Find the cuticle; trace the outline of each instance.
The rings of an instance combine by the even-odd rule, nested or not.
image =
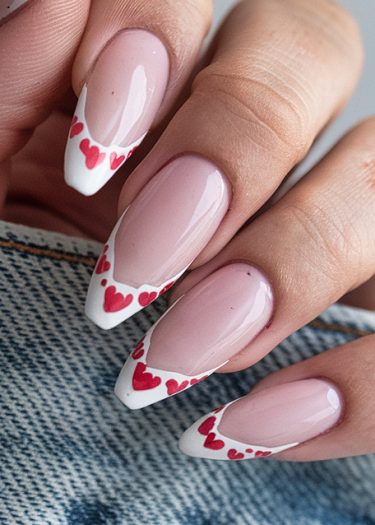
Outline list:
[[[0,27],[1,27],[7,23],[16,16],[18,16],[20,12],[28,8],[32,5],[36,4],[39,0],[27,0],[25,3],[20,6],[15,10],[0,20]]]

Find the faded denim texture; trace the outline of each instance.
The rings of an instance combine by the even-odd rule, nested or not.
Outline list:
[[[112,394],[114,382],[126,356],[143,334],[165,309],[165,299],[161,299],[114,330],[105,333],[85,319],[83,311],[86,289],[100,245],[95,243],[0,222],[0,300],[1,304],[0,377],[0,525],[168,525],[284,525],[355,525],[375,523],[375,457],[369,456],[316,463],[292,464],[273,461],[219,462],[189,458],[178,453],[177,437],[196,419],[212,408],[241,395],[266,374],[375,330],[375,314],[340,306],[332,307],[313,322],[290,337],[261,362],[242,373],[213,376],[186,392],[143,410],[132,412],[121,405]]]

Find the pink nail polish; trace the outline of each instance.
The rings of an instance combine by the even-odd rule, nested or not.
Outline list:
[[[0,22],[6,18],[17,10],[25,4],[26,4],[28,0],[0,0]]]
[[[182,391],[204,379],[247,345],[268,323],[272,314],[273,302],[271,288],[266,278],[256,268],[244,263],[234,263],[223,267],[213,273],[194,287],[171,307],[146,335],[141,345],[143,351],[141,356],[137,351],[128,358],[116,383],[115,394],[130,408],[140,408]],[[146,374],[143,387],[137,383]],[[159,378],[158,384],[152,382],[152,378]]]
[[[69,134],[65,158],[65,178],[67,183],[85,195],[91,195],[98,191],[125,162],[141,142],[151,126],[165,93],[169,74],[169,59],[165,46],[157,37],[148,31],[131,29],[119,33],[109,42],[100,55],[87,82],[83,87],[78,103]]]
[[[146,306],[167,289],[186,269],[202,250],[218,228],[229,206],[231,192],[227,180],[211,162],[194,155],[186,155],[173,160],[157,173],[141,191],[119,220],[108,241],[91,280],[86,303],[86,312],[89,318],[101,327],[107,329],[115,326]]]
[[[234,460],[266,457],[297,445],[318,436],[327,431],[338,423],[342,412],[342,402],[341,395],[337,388],[327,381],[320,379],[305,379],[271,387],[253,394],[249,394],[214,411],[201,418],[195,423],[180,437],[180,451],[192,456],[223,460]]]

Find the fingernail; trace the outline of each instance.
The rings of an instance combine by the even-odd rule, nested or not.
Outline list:
[[[83,87],[69,133],[65,157],[65,177],[67,184],[86,195],[91,195],[98,191],[126,161],[141,142],[149,129],[160,106],[167,86],[169,71],[169,58],[165,47],[157,37],[148,31],[132,29],[120,32],[103,50],[87,82]]]
[[[179,445],[182,452],[190,456],[221,460],[236,460],[266,457],[295,446],[326,432],[338,423],[342,412],[342,398],[337,388],[327,381],[320,379],[306,379],[267,388],[257,393],[247,395],[212,412],[201,418],[195,423],[181,436]]]
[[[17,10],[25,4],[26,4],[28,0],[0,0],[0,21],[4,20],[6,18]]]
[[[217,229],[228,208],[230,200],[230,188],[226,179],[212,163],[197,156],[187,155],[173,160],[154,176],[135,199],[119,220],[106,244],[91,281],[86,302],[86,315],[103,329],[112,328],[149,304],[168,288],[186,269],[202,250]]]
[[[141,408],[182,391],[204,379],[247,345],[268,323],[272,314],[273,302],[271,288],[267,280],[258,269],[244,263],[234,263],[221,268],[199,283],[177,301],[146,335],[141,348],[132,353],[125,364],[116,383],[115,392],[118,398],[130,408]]]

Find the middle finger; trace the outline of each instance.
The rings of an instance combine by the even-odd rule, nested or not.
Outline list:
[[[325,0],[320,0],[313,5],[307,0],[256,0],[242,3],[232,12],[219,35],[217,48],[211,64],[197,76],[191,96],[172,121],[155,147],[126,183],[120,201],[121,211],[130,205],[110,238],[105,256],[110,267],[106,275],[95,273],[88,294],[87,315],[100,326],[109,328],[124,320],[147,304],[180,275],[200,255],[195,265],[212,257],[223,247],[251,215],[267,200],[296,162],[301,159],[319,131],[344,103],[354,86],[361,65],[361,47],[355,23],[344,10]]]

